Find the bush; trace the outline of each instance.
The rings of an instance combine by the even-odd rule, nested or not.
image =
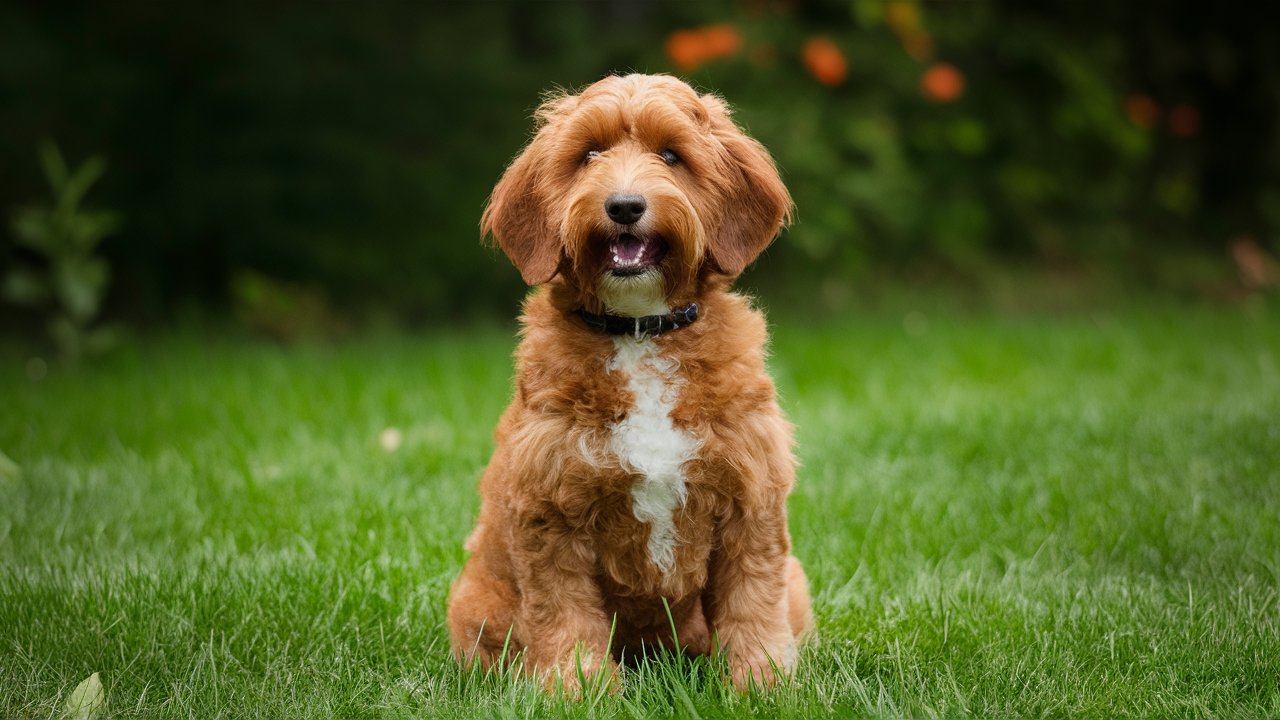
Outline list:
[[[31,205],[18,208],[12,218],[11,229],[15,240],[40,260],[37,264],[15,264],[3,277],[3,296],[10,302],[40,310],[46,317],[46,328],[62,359],[75,362],[84,354],[97,354],[109,349],[117,337],[117,330],[109,326],[93,327],[110,279],[110,267],[96,252],[99,242],[117,228],[119,221],[115,212],[84,210],[80,201],[105,170],[105,161],[99,156],[91,157],[76,169],[69,169],[56,145],[46,141],[39,148],[40,163],[53,194],[53,203],[49,205]]]
[[[118,272],[110,302],[135,316],[165,317],[178,301],[225,309],[237,278],[251,275],[318,289],[326,303],[360,312],[387,308],[410,320],[437,321],[495,310],[507,314],[524,289],[506,261],[479,247],[477,221],[488,191],[529,131],[529,115],[541,92],[556,85],[579,87],[611,71],[675,72],[730,99],[744,124],[775,153],[798,203],[798,222],[750,282],[851,285],[884,268],[914,274],[924,267],[979,276],[992,262],[1108,263],[1142,278],[1153,260],[1175,249],[1222,256],[1228,238],[1242,233],[1269,245],[1280,217],[1277,80],[1269,29],[1280,10],[1262,5],[1245,13],[1183,1],[1147,6],[1094,1],[1051,4],[833,0],[799,3],[421,3],[361,4],[188,6],[128,0],[110,4],[12,4],[0,7],[0,127],[12,144],[0,149],[0,194],[29,197],[36,184],[18,151],[51,134],[75,149],[106,148],[116,164],[100,191],[132,221],[104,252]]]

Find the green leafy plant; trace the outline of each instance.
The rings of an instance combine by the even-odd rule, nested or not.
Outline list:
[[[62,357],[73,362],[85,354],[99,354],[117,342],[118,331],[110,326],[93,327],[111,277],[108,262],[95,252],[98,244],[119,226],[118,214],[110,211],[82,209],[81,202],[88,190],[103,174],[106,164],[101,156],[93,156],[74,169],[69,169],[57,145],[47,141],[39,145],[39,159],[53,196],[53,203],[20,207],[14,212],[10,226],[15,242],[37,254],[44,262],[37,264],[18,264],[6,273],[0,288],[8,301],[45,312],[47,330]]]

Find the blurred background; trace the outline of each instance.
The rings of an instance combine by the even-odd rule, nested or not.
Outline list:
[[[836,315],[893,287],[917,286],[982,296],[997,286],[1006,305],[1147,289],[1231,301],[1275,287],[1280,201],[1280,90],[1280,6],[1200,2],[819,0],[452,2],[6,2],[0,4],[0,201],[7,220],[0,242],[1,321],[14,332],[49,336],[71,354],[109,341],[92,333],[108,321],[137,328],[167,327],[197,318],[229,318],[275,338],[333,337],[371,327],[413,328],[511,316],[525,289],[505,257],[479,243],[478,222],[488,191],[528,136],[531,112],[547,89],[581,87],[612,71],[670,72],[729,99],[743,125],[774,152],[799,209],[795,224],[743,280],[775,305]]]

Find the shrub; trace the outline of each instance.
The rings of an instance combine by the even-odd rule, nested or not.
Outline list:
[[[68,168],[57,146],[50,141],[39,145],[40,164],[53,195],[52,204],[22,206],[13,213],[11,228],[14,240],[39,260],[38,264],[17,264],[3,278],[3,296],[11,302],[37,309],[45,315],[47,331],[64,360],[75,361],[83,355],[103,352],[116,341],[117,330],[109,326],[93,326],[111,277],[109,265],[96,251],[100,241],[119,226],[118,214],[110,211],[85,209],[80,206],[84,196],[105,170],[105,161],[99,156],[91,157],[74,170]]]

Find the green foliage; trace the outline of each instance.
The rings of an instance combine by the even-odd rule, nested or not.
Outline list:
[[[50,141],[39,145],[40,162],[53,195],[53,204],[20,207],[14,212],[10,226],[15,242],[30,251],[41,260],[41,266],[15,265],[3,278],[3,296],[10,302],[43,311],[46,316],[46,327],[62,358],[73,361],[85,354],[100,354],[114,344],[117,331],[109,327],[93,327],[110,279],[110,266],[97,252],[98,243],[119,226],[118,216],[115,212],[87,210],[81,207],[82,198],[105,170],[105,160],[95,155],[73,170],[68,168],[57,146]]]
[[[288,342],[310,339],[335,339],[348,333],[348,323],[331,306],[325,295],[318,288],[283,282],[253,271],[243,270],[233,275],[231,282],[231,294],[236,317],[245,326],[258,333],[277,340]]]
[[[1113,33],[1080,37],[1034,13],[1021,13],[992,4],[925,4],[906,1],[891,3],[855,3],[847,16],[832,8],[821,21],[800,9],[738,19],[745,50],[697,69],[693,78],[724,93],[740,107],[739,118],[771,148],[783,169],[798,206],[798,223],[775,253],[788,265],[787,272],[852,284],[874,267],[910,268],[933,263],[965,272],[978,272],[994,257],[1056,262],[1137,259],[1117,244],[1117,236],[1129,237],[1145,224],[1146,168],[1152,160],[1155,134],[1136,126],[1125,117],[1126,78],[1119,71],[1128,59]],[[831,42],[847,63],[847,76],[825,85],[818,68],[806,59],[807,45],[819,38]],[[951,73],[958,84],[938,86],[937,73]]]
[[[324,3],[303,13],[277,2],[214,7],[125,0],[113,3],[0,5],[0,129],[11,142],[0,148],[0,196],[27,197],[35,184],[17,154],[44,135],[58,136],[68,148],[105,148],[114,161],[102,198],[130,218],[130,233],[103,249],[117,276],[112,301],[138,314],[164,318],[180,300],[224,309],[238,302],[237,276],[243,272],[315,289],[355,317],[381,312],[428,323],[512,310],[524,289],[501,254],[480,247],[477,225],[488,191],[529,134],[531,110],[547,89],[580,87],[611,71],[670,72],[727,97],[743,122],[777,157],[797,202],[798,221],[747,280],[762,287],[830,288],[829,297],[846,297],[883,269],[927,279],[946,273],[980,278],[994,262],[1118,266],[1139,282],[1170,252],[1202,252],[1225,270],[1224,243],[1242,233],[1273,249],[1280,213],[1280,86],[1272,36],[1280,6],[1261,5],[1247,14],[1187,0],[1172,0],[1156,12],[1143,5],[1095,0],[1067,3],[814,0],[793,3],[687,2],[391,2],[374,10],[355,3]]]

